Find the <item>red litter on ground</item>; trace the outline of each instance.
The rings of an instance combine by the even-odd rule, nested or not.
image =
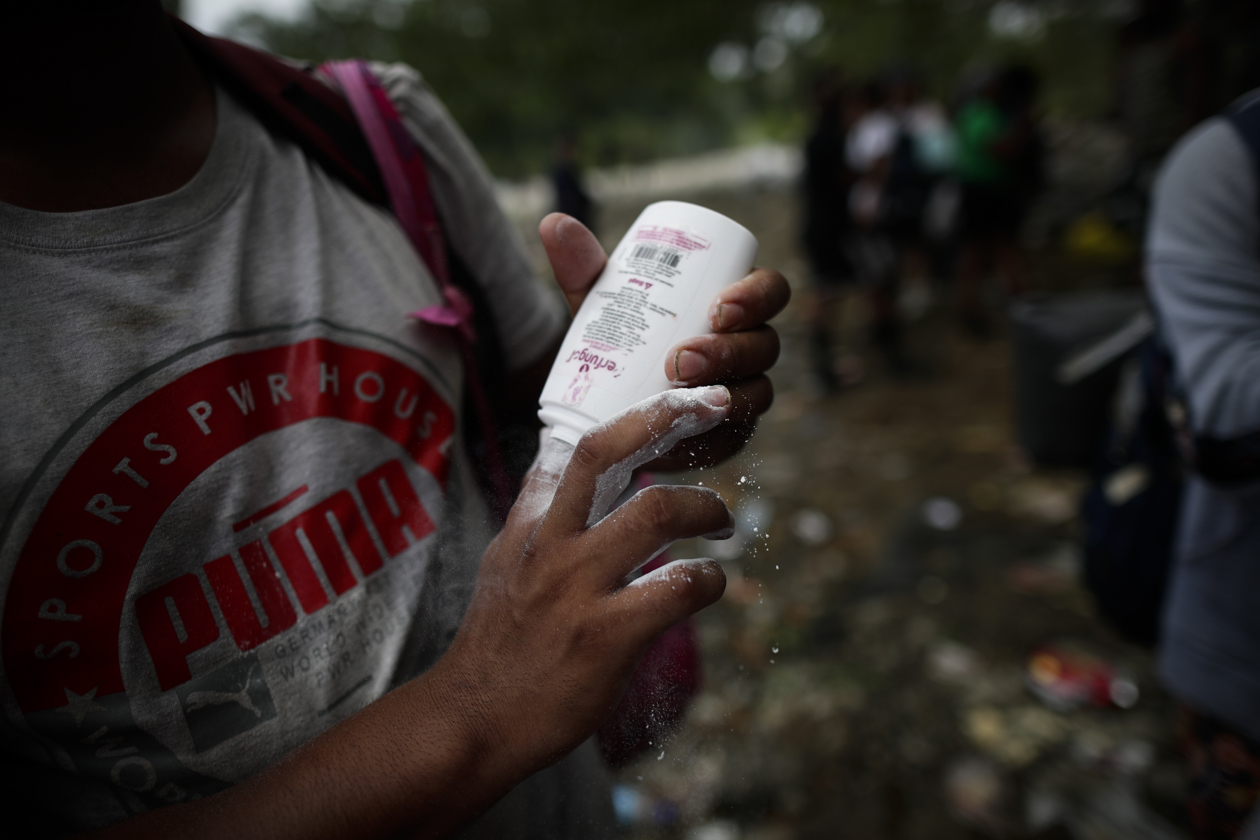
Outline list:
[[[1138,701],[1140,692],[1133,678],[1107,661],[1088,653],[1068,646],[1048,645],[1039,648],[1029,657],[1025,675],[1026,684],[1037,697],[1056,710],[1065,711],[1088,705],[1100,708],[1115,707],[1123,709],[1132,708]]]

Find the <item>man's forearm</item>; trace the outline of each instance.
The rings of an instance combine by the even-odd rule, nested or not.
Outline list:
[[[493,737],[487,712],[478,701],[479,689],[443,660],[431,672],[402,686],[300,748],[260,774],[217,795],[132,818],[92,836],[102,838],[286,837],[323,840],[404,836],[446,838],[500,798],[533,768],[510,762],[511,751],[488,746]]]

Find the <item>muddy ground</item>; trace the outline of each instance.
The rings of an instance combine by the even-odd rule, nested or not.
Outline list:
[[[1156,682],[1151,652],[1121,641],[1097,620],[1089,597],[1076,580],[1079,537],[1077,506],[1084,474],[1031,468],[1014,441],[1012,356],[1006,327],[987,342],[964,337],[950,316],[946,289],[909,335],[924,376],[893,378],[864,344],[860,305],[840,319],[849,350],[867,361],[864,381],[835,395],[823,396],[808,372],[803,321],[807,272],[796,244],[796,202],[791,190],[780,187],[687,196],[745,223],[761,240],[760,262],[785,271],[797,294],[778,322],[784,353],[773,373],[778,399],[744,454],[719,469],[664,478],[715,487],[741,517],[743,549],[697,541],[675,547],[675,556],[719,556],[730,580],[725,597],[697,618],[706,681],[682,728],[617,775],[619,807],[628,837],[704,840],[842,838],[905,840],[983,837],[1069,837],[1097,839],[1180,836],[1184,779],[1174,743],[1175,707]],[[1046,642],[1072,644],[1127,670],[1141,691],[1135,707],[1054,710],[1033,695],[1024,682],[1029,655]],[[1044,288],[1065,289],[1118,282],[1122,273],[1073,264],[1052,250],[1033,253],[1033,270]],[[643,204],[604,206],[600,236],[611,248]]]

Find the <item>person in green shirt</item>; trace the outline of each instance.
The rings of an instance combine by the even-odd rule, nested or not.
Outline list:
[[[991,146],[1005,134],[1009,124],[1008,116],[990,98],[978,98],[964,106],[957,118],[958,151],[956,163],[956,174],[963,184],[1000,184],[1006,177],[1006,170]]]
[[[958,308],[963,327],[977,335],[988,334],[988,321],[980,302],[980,280],[991,265],[1005,280],[1009,294],[1021,294],[1028,286],[1024,256],[1018,237],[1028,205],[1040,186],[1041,148],[1033,106],[1039,83],[1034,71],[1022,65],[1012,65],[998,75],[959,111],[956,123],[958,146],[954,173],[962,189],[959,232],[961,249],[958,273]]]

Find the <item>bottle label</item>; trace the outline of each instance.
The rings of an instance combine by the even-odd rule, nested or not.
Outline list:
[[[635,375],[629,375],[627,362],[639,347],[660,346],[672,337],[680,315],[690,308],[711,257],[711,242],[693,232],[657,225],[643,225],[626,238],[615,252],[606,271],[592,293],[598,303],[591,318],[581,329],[579,346],[570,351],[563,364],[574,372],[562,398],[563,404],[580,407],[595,380],[608,391],[622,395],[632,394],[653,371],[649,365],[634,367]]]

